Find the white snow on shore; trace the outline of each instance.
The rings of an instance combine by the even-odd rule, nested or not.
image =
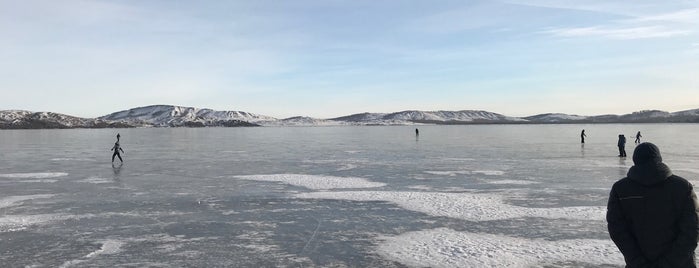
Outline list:
[[[234,176],[234,178],[246,180],[274,182],[280,182],[296,186],[304,187],[309,189],[318,190],[340,189],[359,188],[372,188],[385,186],[385,183],[373,182],[364,178],[352,177],[340,177],[316,175],[294,174],[272,174],[268,175],[256,175]]]
[[[550,208],[534,208],[517,206],[506,204],[503,196],[490,193],[451,193],[429,192],[402,192],[380,191],[347,191],[343,192],[316,192],[295,194],[294,197],[308,199],[324,199],[361,201],[365,202],[374,201],[383,201],[395,204],[405,209],[424,213],[433,216],[440,216],[473,221],[484,221],[526,217],[536,217],[556,219],[596,220],[603,221],[606,213],[606,207],[598,206],[585,206]]]
[[[576,239],[570,240],[552,241],[537,239],[528,239],[489,234],[460,232],[445,228],[440,228],[406,233],[391,237],[380,237],[381,241],[377,247],[378,253],[386,258],[409,266],[424,267],[540,267],[558,262],[576,262],[597,265],[609,264],[614,265],[624,265],[624,260],[622,255],[611,240]]]

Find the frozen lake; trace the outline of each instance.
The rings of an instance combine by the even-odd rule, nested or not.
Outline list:
[[[632,163],[634,133],[640,130],[645,140],[656,143],[673,172],[695,183],[699,180],[699,124],[609,124],[601,125],[511,125],[419,126],[420,136],[416,137],[412,126],[377,127],[215,128],[60,130],[1,130],[0,138],[0,267],[186,267],[425,267],[623,267],[623,258],[607,235],[604,218],[609,190],[614,182],[624,176]],[[110,151],[118,131],[121,135],[125,164],[111,166]],[[617,158],[617,134],[626,134],[628,158]],[[586,129],[586,145],[579,144],[580,130]]]

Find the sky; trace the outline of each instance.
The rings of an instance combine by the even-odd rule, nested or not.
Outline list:
[[[95,117],[126,109],[156,104],[163,104],[249,112],[281,118],[296,116],[329,118],[364,112],[394,112],[406,110],[483,110],[511,116],[526,116],[552,112],[582,115],[623,114],[652,108],[671,112],[699,108],[699,0],[565,0],[442,1],[438,0],[300,0],[200,1],[0,0],[0,110],[13,109],[56,112],[83,117]]]

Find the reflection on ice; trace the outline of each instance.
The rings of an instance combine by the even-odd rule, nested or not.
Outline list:
[[[624,263],[623,258],[614,244],[608,240],[577,239],[557,241],[550,241],[538,239],[526,239],[499,235],[459,232],[444,228],[426,230],[406,233],[393,237],[383,237],[377,249],[380,254],[387,258],[409,266],[432,267],[538,267],[559,262],[575,262],[596,265],[620,265]]]

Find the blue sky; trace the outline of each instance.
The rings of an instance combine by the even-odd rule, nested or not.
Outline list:
[[[621,114],[647,109],[674,111],[699,108],[699,1],[594,0],[418,1],[374,0],[256,1],[74,1],[0,0],[0,110],[15,109],[58,112],[90,118],[125,109],[154,104],[168,104],[227,110],[239,110],[282,118],[300,115],[325,118],[363,112],[391,112],[405,110],[485,110],[512,116],[524,116],[552,112],[586,115]]]

